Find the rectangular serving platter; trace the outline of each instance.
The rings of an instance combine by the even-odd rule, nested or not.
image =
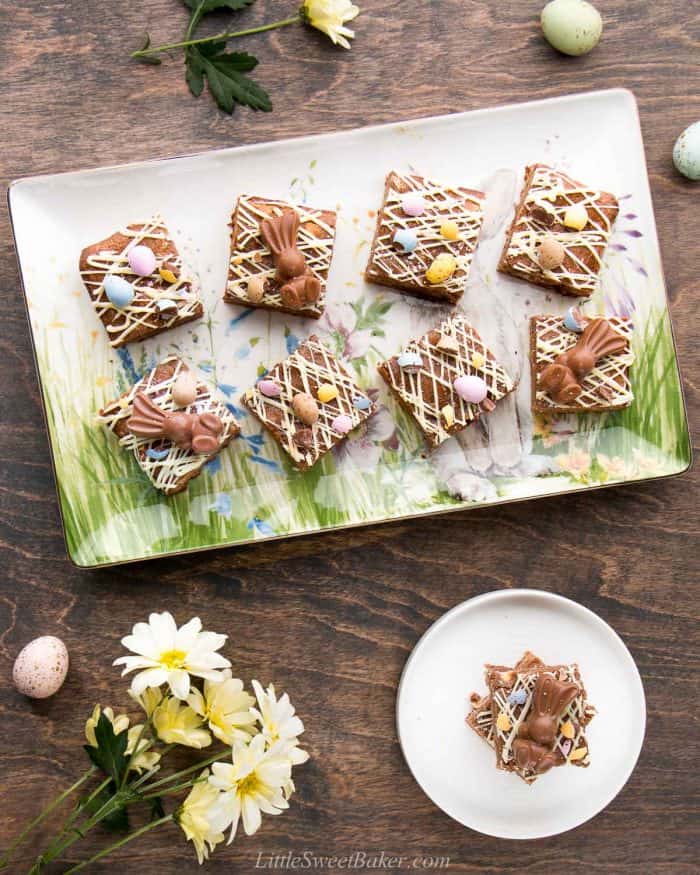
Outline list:
[[[10,186],[9,201],[69,555],[79,567],[92,567],[574,491],[679,474],[690,465],[690,444],[635,100],[629,91],[617,89],[117,167],[22,179]],[[392,169],[416,171],[449,183],[486,191],[486,220],[463,301],[458,305],[520,386],[490,415],[429,455],[415,426],[387,394],[375,365],[445,317],[451,308],[411,298],[365,282],[363,278],[385,174]],[[633,404],[629,409],[603,415],[534,416],[530,410],[528,319],[539,313],[564,314],[573,300],[495,272],[495,268],[527,163],[544,162],[620,197],[621,209],[596,292],[583,308],[587,314],[622,315],[633,320]],[[219,390],[242,425],[242,434],[180,495],[166,498],[149,486],[134,462],[94,420],[97,410],[169,353],[180,354]],[[336,246],[328,284],[326,311],[320,322],[227,304],[221,299],[227,275],[230,213],[241,192],[340,210]],[[84,245],[155,212],[162,213],[184,255],[201,277],[206,318],[118,351],[111,349],[79,278],[78,257]],[[318,333],[347,364],[363,388],[379,401],[379,412],[311,470],[300,474],[239,403],[240,393],[311,333]]]

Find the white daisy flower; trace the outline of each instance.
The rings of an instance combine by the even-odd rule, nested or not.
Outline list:
[[[283,748],[277,746],[267,749],[264,737],[258,733],[249,744],[232,749],[232,763],[214,762],[209,782],[212,786],[222,792],[220,803],[225,814],[231,821],[230,845],[234,838],[241,818],[245,833],[252,836],[261,826],[261,813],[277,815],[289,807],[284,791],[291,779],[292,763]]]
[[[231,671],[227,669],[222,674],[223,680],[219,682],[205,681],[203,694],[197,687],[192,687],[187,702],[198,715],[206,720],[210,729],[219,740],[230,746],[240,743],[246,743],[255,732],[254,717],[251,713],[251,707],[255,702],[254,698],[244,689],[242,680],[232,677]]]
[[[174,696],[184,701],[190,692],[190,675],[212,681],[222,680],[221,669],[230,667],[230,662],[217,652],[225,643],[228,636],[204,631],[200,620],[197,616],[178,629],[172,616],[168,611],[160,614],[152,613],[149,617],[149,623],[135,623],[131,634],[122,639],[122,644],[137,655],[120,657],[114,661],[114,665],[125,665],[122,675],[142,669],[132,680],[131,691],[136,696],[140,696],[145,689],[167,683]]]
[[[293,765],[299,765],[309,760],[309,754],[305,751],[298,747],[298,736],[304,732],[304,726],[301,720],[295,713],[295,709],[291,703],[286,692],[277,700],[274,685],[270,684],[265,691],[257,680],[253,680],[252,684],[257,698],[258,708],[251,708],[251,712],[261,725],[261,732],[269,748],[277,743],[284,747]]]
[[[193,841],[199,864],[203,863],[218,844],[224,840],[224,830],[228,828],[230,822],[227,818],[222,807],[219,803],[221,794],[205,780],[199,780],[193,787],[176,814],[176,819],[189,841]],[[209,776],[208,770],[204,770],[199,777],[203,779]]]
[[[349,0],[304,0],[301,6],[300,11],[303,18],[308,24],[326,34],[334,43],[347,49],[351,48],[349,41],[355,35],[353,30],[345,26],[346,22],[353,20],[361,10]]]

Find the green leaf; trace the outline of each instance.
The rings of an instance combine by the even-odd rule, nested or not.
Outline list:
[[[195,96],[201,94],[204,79],[206,79],[210,90],[220,109],[231,114],[237,104],[245,105],[255,110],[271,111],[272,107],[270,98],[266,91],[251,79],[243,74],[254,69],[259,61],[249,53],[225,52],[225,42],[215,42],[196,47],[190,47],[186,56],[188,85]]]
[[[200,22],[204,15],[212,12],[221,11],[239,11],[253,4],[254,0],[183,0],[185,6],[192,11],[190,19],[188,31],[192,34]]]
[[[125,753],[128,741],[128,728],[116,734],[113,725],[106,715],[102,712],[95,728],[96,747],[89,745],[83,746],[92,762],[114,781],[118,785],[120,784],[128,763]]]
[[[99,810],[112,798],[116,791],[116,786],[114,782],[110,782],[110,784],[91,799],[88,797],[80,803],[80,808],[89,815],[93,815]],[[129,828],[129,821],[127,809],[124,807],[120,807],[100,821],[107,831],[112,832],[128,832]]]

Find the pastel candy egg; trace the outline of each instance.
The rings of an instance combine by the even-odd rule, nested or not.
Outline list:
[[[175,284],[177,281],[177,277],[171,269],[165,268],[159,268],[159,274],[162,279],[166,282],[170,284]]]
[[[689,126],[678,138],[673,149],[673,159],[676,169],[687,178],[695,181],[700,180],[700,121]]]
[[[264,295],[265,283],[265,278],[260,275],[249,277],[247,284],[247,294],[248,300],[252,303],[259,303],[262,299]]]
[[[157,450],[153,448],[146,449],[146,457],[153,461],[163,461],[169,454],[170,450],[165,448],[160,450]]]
[[[131,283],[119,276],[110,274],[106,276],[103,285],[105,294],[112,305],[119,309],[123,309],[131,303],[135,295],[135,291]]]
[[[393,239],[394,244],[401,247],[405,253],[413,252],[417,245],[417,237],[414,231],[407,229],[400,229],[395,232]]]
[[[406,351],[397,356],[397,364],[402,368],[421,368],[423,364],[422,357],[418,353],[411,351]]]
[[[292,407],[296,416],[306,425],[312,425],[319,419],[319,410],[315,399],[310,394],[301,392],[295,395],[292,403]]]
[[[327,403],[335,399],[338,395],[338,390],[336,386],[332,384],[322,384],[317,391],[317,398],[323,403]]]
[[[483,401],[487,395],[487,387],[485,382],[482,378],[475,375],[462,375],[455,380],[453,384],[454,390],[461,399],[469,403],[477,404]]]
[[[196,400],[197,392],[196,378],[193,372],[189,370],[182,370],[178,376],[172,386],[171,393],[173,401],[177,406],[184,407],[190,405]]]
[[[562,243],[552,236],[548,235],[542,239],[537,251],[537,256],[540,266],[545,270],[553,270],[561,266],[565,259],[566,251]]]
[[[414,217],[420,216],[426,210],[426,201],[422,196],[414,192],[409,192],[404,194],[401,200],[401,206],[404,213],[409,216]]]
[[[258,389],[264,396],[273,398],[280,396],[282,390],[279,384],[273,380],[265,379],[258,382]]]
[[[568,228],[575,230],[582,230],[588,222],[588,214],[585,207],[581,204],[575,204],[566,210],[564,218],[564,225]]]
[[[572,307],[568,309],[563,321],[564,326],[569,330],[579,333],[583,331],[584,326],[581,311],[576,307]]]
[[[358,395],[353,397],[352,401],[353,405],[356,409],[363,410],[367,410],[371,405],[371,400],[367,397]]]
[[[453,274],[457,267],[457,261],[455,257],[449,253],[440,253],[434,260],[426,272],[425,277],[429,284],[439,284],[445,282]]]
[[[154,253],[149,247],[142,245],[137,245],[130,250],[127,256],[128,263],[134,273],[140,276],[147,276],[153,273],[156,267],[156,258]]]
[[[541,24],[545,38],[552,47],[565,54],[573,56],[583,55],[592,50],[598,43],[602,34],[603,24],[600,14],[594,6],[585,0],[552,0],[544,8],[541,14]]]
[[[332,421],[331,426],[334,431],[340,434],[347,434],[352,429],[353,425],[351,418],[345,414],[341,414]]]
[[[455,221],[447,220],[442,223],[440,228],[440,232],[443,238],[452,241],[457,241],[460,237],[459,227]]]
[[[31,641],[19,653],[13,667],[13,682],[17,690],[24,695],[39,699],[47,698],[57,692],[64,682],[69,666],[68,652],[64,644],[59,638],[52,636],[42,636]]]

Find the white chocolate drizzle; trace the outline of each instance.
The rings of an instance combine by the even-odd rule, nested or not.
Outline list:
[[[590,762],[589,750],[585,735],[585,728],[595,714],[595,709],[588,704],[576,664],[554,668],[547,667],[533,671],[517,673],[513,684],[492,690],[491,697],[492,722],[494,730],[494,742],[498,756],[505,765],[514,767],[513,743],[519,736],[519,729],[528,717],[537,681],[541,674],[554,674],[563,682],[578,684],[581,692],[576,696],[559,719],[553,750],[559,752],[566,763],[570,761],[572,765],[587,766]],[[522,705],[509,703],[508,696],[523,690],[526,697]],[[574,729],[574,737],[568,740],[561,731],[561,726],[570,721]],[[538,775],[515,768],[518,774],[530,783],[537,779]],[[505,715],[510,723],[510,729],[504,730],[499,728],[497,722],[500,715]],[[579,748],[586,748],[586,754],[580,759],[570,760],[571,754]],[[566,754],[567,741],[571,746]]]
[[[483,193],[469,189],[447,187],[421,176],[393,171],[389,176],[385,200],[378,215],[377,230],[367,270],[370,282],[377,275],[384,277],[390,285],[421,289],[432,293],[441,292],[455,301],[463,292],[483,221]],[[448,279],[438,285],[427,282],[425,274],[439,253],[449,253],[457,259],[457,268]],[[418,193],[425,201],[426,207],[422,214],[415,217],[407,215],[402,208],[402,198],[407,191]],[[409,229],[417,235],[417,247],[407,254],[393,242],[394,234],[401,229]],[[455,222],[459,231],[459,239],[449,241],[441,234],[441,227],[445,221]]]
[[[263,379],[279,384],[282,391],[278,397],[269,397],[263,394],[257,386],[248,390],[241,400],[275,436],[282,447],[300,467],[309,467],[346,436],[333,429],[332,422],[343,413],[351,419],[353,429],[374,413],[373,404],[366,410],[357,409],[352,402],[355,396],[367,397],[332,354],[315,336],[311,337],[286,359],[274,367]],[[294,413],[292,405],[294,396],[300,392],[309,393],[317,402],[320,417],[312,426],[306,426]],[[338,389],[337,398],[325,403],[318,400],[317,391],[322,384],[331,384]],[[306,429],[311,438],[307,446],[301,446],[294,436],[297,431]]]
[[[184,273],[182,260],[161,217],[157,215],[144,223],[135,223],[116,232],[129,240],[121,250],[105,248],[87,257],[88,268],[81,270],[81,275],[98,315],[104,323],[111,347],[119,347],[129,342],[134,335],[139,335],[140,340],[203,314],[198,294],[198,280]],[[149,241],[166,242],[171,250],[164,256],[158,256],[154,273],[144,277],[135,274],[128,262],[129,251],[139,245],[147,245]],[[109,275],[120,276],[131,284],[135,292],[133,300],[125,308],[118,308],[109,301],[104,289],[104,280]],[[158,303],[161,299],[175,302],[176,312],[169,318],[163,318],[158,309]],[[162,278],[158,269],[165,265],[174,273],[176,280],[172,283]],[[104,321],[107,314],[112,314],[111,322]],[[143,329],[147,329],[147,334],[142,334]],[[97,274],[98,280],[92,279]]]
[[[118,441],[122,447],[133,452],[136,461],[155,487],[167,494],[176,491],[183,478],[199,472],[208,461],[215,457],[223,446],[239,432],[239,424],[223,403],[215,398],[207,384],[198,380],[196,384],[197,396],[193,403],[185,407],[180,407],[173,402],[171,390],[180,373],[190,369],[176,356],[169,356],[129,389],[126,393],[106,406],[100,413],[97,420],[114,433],[119,424],[129,419],[132,414],[134,396],[139,392],[146,394],[165,412],[179,411],[195,413],[213,413],[225,424],[222,433],[218,435],[219,449],[211,454],[199,454],[181,448],[167,440],[138,437],[127,431]],[[167,450],[167,456],[161,460],[149,458],[148,449],[158,451]],[[165,378],[156,377],[158,369],[174,367],[173,374]]]
[[[306,265],[322,284],[321,293],[316,301],[298,309],[300,315],[318,318],[324,311],[325,287],[329,271],[335,236],[335,211],[315,209],[306,205],[294,205],[286,202],[241,195],[232,218],[233,234],[229,265],[228,277],[224,299],[229,302],[253,307],[258,306],[269,308],[282,309],[283,305],[278,285],[273,282],[276,270],[271,253],[261,235],[260,224],[263,219],[280,215],[286,209],[294,209],[300,216],[300,225],[297,237],[297,247],[305,257]],[[269,280],[260,301],[252,302],[247,295],[247,285],[249,278],[259,276]]]
[[[561,404],[553,400],[549,394],[537,387],[535,396],[537,409],[568,412],[581,412],[598,408],[614,409],[628,406],[634,398],[631,386],[629,371],[634,359],[630,343],[633,327],[630,320],[610,316],[607,320],[616,332],[627,339],[627,348],[623,352],[611,354],[600,359],[594,367],[581,382],[582,393],[571,402]],[[565,327],[560,316],[534,316],[535,372],[539,373],[546,365],[554,362],[561,354],[575,345],[580,335]]]
[[[605,204],[602,199],[606,193],[583,186],[565,174],[544,165],[536,165],[522,205],[518,209],[509,242],[503,254],[501,264],[508,260],[508,271],[530,279],[558,286],[576,295],[587,296],[595,290],[605,250],[619,209],[617,200]],[[553,237],[565,247],[565,258],[562,265],[551,270],[543,268],[538,261],[538,246],[545,235]],[[566,211],[575,204],[582,205],[586,210],[589,222],[579,231],[563,227]],[[556,227],[549,227],[532,215],[532,209],[540,206],[554,216]]]
[[[396,355],[385,363],[387,373],[380,371],[390,387],[409,408],[430,446],[436,447],[452,435],[476,421],[481,414],[481,406],[463,400],[453,388],[454,381],[460,376],[473,375],[483,379],[487,388],[487,398],[496,403],[511,391],[515,384],[462,314],[455,314],[433,330],[457,343],[457,353],[453,354],[439,349],[429,339],[430,331],[417,340],[412,341],[405,347],[405,351],[419,354],[423,363],[420,369],[400,367]],[[441,411],[447,403],[454,409],[454,422],[447,430]],[[426,397],[421,385],[426,379],[431,387],[430,399]],[[471,361],[476,353],[479,364],[477,368]],[[441,403],[435,404],[435,398],[441,398]]]

